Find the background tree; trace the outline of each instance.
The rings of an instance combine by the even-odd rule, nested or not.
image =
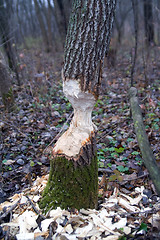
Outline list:
[[[159,46],[160,44],[160,1],[158,0],[157,1],[157,9],[156,13],[157,17],[157,25],[158,25],[157,29],[158,33],[157,35],[158,41]]]
[[[49,180],[40,203],[40,207],[46,210],[52,207],[60,206],[63,208],[74,207],[78,209],[82,208],[95,208],[97,204],[98,184],[98,175],[95,136],[96,128],[92,122],[91,115],[96,99],[97,99],[101,82],[101,73],[104,56],[109,46],[112,26],[116,1],[100,0],[84,1],[86,0],[76,0],[74,4],[72,14],[70,20],[66,41],[64,62],[64,66],[62,74],[63,78],[63,90],[65,95],[71,103],[74,109],[74,116],[69,128],[59,139],[53,149]]]
[[[8,0],[0,0],[0,33],[1,41],[5,51],[6,55],[8,59],[8,63],[10,68],[15,72],[18,82],[19,86],[20,85],[20,81],[19,77],[18,70],[17,62],[15,52],[13,41],[13,37],[14,39],[13,33],[10,29],[10,17],[12,14],[12,5],[10,1]]]
[[[10,77],[8,72],[6,68],[2,62],[1,61],[0,59],[0,91],[3,103],[6,109],[10,110],[8,111],[12,110],[14,103],[13,93],[12,90]]]
[[[23,25],[23,29],[25,29],[24,33],[25,37],[33,36],[31,37],[36,38],[40,36],[41,32],[38,22],[37,16],[36,14],[35,7],[32,0],[25,1],[21,0],[21,4],[20,15],[21,20],[23,20],[22,27]],[[23,16],[22,14],[23,12]]]
[[[135,43],[134,52],[134,56],[132,56],[132,61],[131,76],[131,87],[133,87],[134,83],[133,85],[134,79],[134,74],[136,62],[137,56],[138,40],[138,1],[136,0],[131,0],[132,4],[134,18],[134,22],[135,36]]]
[[[67,33],[67,29],[69,20],[69,18],[71,10],[72,0],[53,0],[54,6],[54,12],[56,19],[56,20],[59,30],[62,42],[64,45],[65,38]]]
[[[24,32],[22,28],[21,20],[22,20],[19,14],[20,10],[21,10],[20,7],[21,7],[20,0],[17,0],[16,6],[17,18],[19,26],[19,29],[23,43],[24,43],[24,46],[27,50],[28,48],[24,35]]]
[[[36,0],[34,0],[35,7],[37,16],[39,23],[40,28],[42,33],[43,40],[45,45],[45,48],[47,52],[50,51],[49,46],[49,42],[48,35],[45,24],[42,13],[41,12],[41,8],[38,1]]]
[[[118,43],[121,44],[123,33],[124,35],[124,26],[129,13],[132,11],[132,7],[130,1],[126,0],[118,0],[117,3],[117,8],[116,12],[115,21],[114,27],[116,28],[117,32]]]
[[[148,45],[148,46],[153,43],[154,43],[154,30],[153,17],[153,13],[152,4],[153,4],[152,0],[143,0],[144,8],[144,21],[145,33],[145,37],[146,45]]]

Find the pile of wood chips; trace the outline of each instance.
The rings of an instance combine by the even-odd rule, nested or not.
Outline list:
[[[89,239],[94,240],[98,239],[109,240],[113,240],[120,239],[122,236],[127,237],[122,239],[143,239],[147,232],[151,230],[156,229],[158,237],[158,229],[160,229],[160,198],[156,196],[157,201],[153,204],[152,199],[148,199],[150,206],[145,207],[143,203],[142,199],[147,197],[144,193],[144,186],[138,187],[131,193],[131,196],[125,194],[121,192],[116,188],[109,198],[104,198],[104,202],[99,205],[98,210],[93,209],[69,210],[64,210],[59,207],[55,210],[51,209],[46,215],[43,215],[38,205],[39,200],[48,180],[48,175],[40,178],[38,177],[31,188],[24,190],[21,194],[16,194],[0,205],[0,239],[15,239],[14,236],[18,240],[39,240],[48,239],[64,240]],[[143,238],[138,238],[139,235]]]

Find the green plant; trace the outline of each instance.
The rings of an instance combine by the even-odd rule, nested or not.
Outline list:
[[[120,147],[121,148],[115,148],[115,150],[117,153],[121,153],[124,152],[124,148]]]
[[[134,151],[133,150],[132,155],[138,155],[141,154],[137,151]]]
[[[124,236],[121,236],[117,239],[120,240],[126,240],[128,239]]]
[[[141,166],[143,162],[141,158],[138,157],[134,158],[137,160],[137,164]]]
[[[119,165],[121,166],[117,166],[117,169],[121,172],[126,172],[130,169],[127,167],[126,167]]]
[[[30,160],[30,165],[32,168],[35,164],[34,161]]]
[[[143,231],[147,232],[147,224],[142,222],[139,229],[138,230],[138,231],[145,230]]]

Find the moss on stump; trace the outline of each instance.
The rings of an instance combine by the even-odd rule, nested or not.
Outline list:
[[[51,160],[49,179],[46,187],[44,190],[41,201],[40,201],[39,205],[46,213],[51,207],[55,208],[59,206],[63,209],[74,208],[78,209],[85,208],[96,208],[97,204],[98,190],[98,173],[97,158],[95,154],[94,154],[88,164],[78,164],[78,162],[72,159],[68,160],[65,156],[61,156],[53,157]]]

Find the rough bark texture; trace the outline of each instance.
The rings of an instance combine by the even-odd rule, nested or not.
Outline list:
[[[96,152],[96,147],[94,137],[92,140],[82,148],[77,161],[72,158],[68,159],[64,156],[54,156],[51,160],[49,180],[45,189],[43,193],[43,196],[40,202],[40,207],[44,209],[45,212],[49,210],[51,207],[55,208],[59,206],[63,209],[72,208],[76,207],[76,209],[87,208],[96,208],[97,204],[98,192],[98,172]]]
[[[10,77],[5,67],[0,60],[0,91],[3,103],[6,109],[10,110],[8,111],[12,110],[14,103],[13,93],[12,90],[10,82]]]
[[[82,81],[80,83],[82,91],[88,91],[92,92],[96,95],[98,95],[98,91],[100,84],[100,75],[103,61],[105,53],[109,46],[110,40],[111,31],[113,22],[113,18],[116,0],[92,0],[88,1],[82,0],[75,1],[71,17],[70,19],[66,42],[65,50],[64,79],[79,79]]]
[[[133,87],[131,87],[129,93],[131,110],[135,129],[138,142],[142,155],[143,160],[146,167],[149,172],[151,178],[155,186],[157,192],[160,197],[160,169],[157,164],[150,146],[148,139],[143,122],[142,115],[138,100],[137,93],[137,89]]]

